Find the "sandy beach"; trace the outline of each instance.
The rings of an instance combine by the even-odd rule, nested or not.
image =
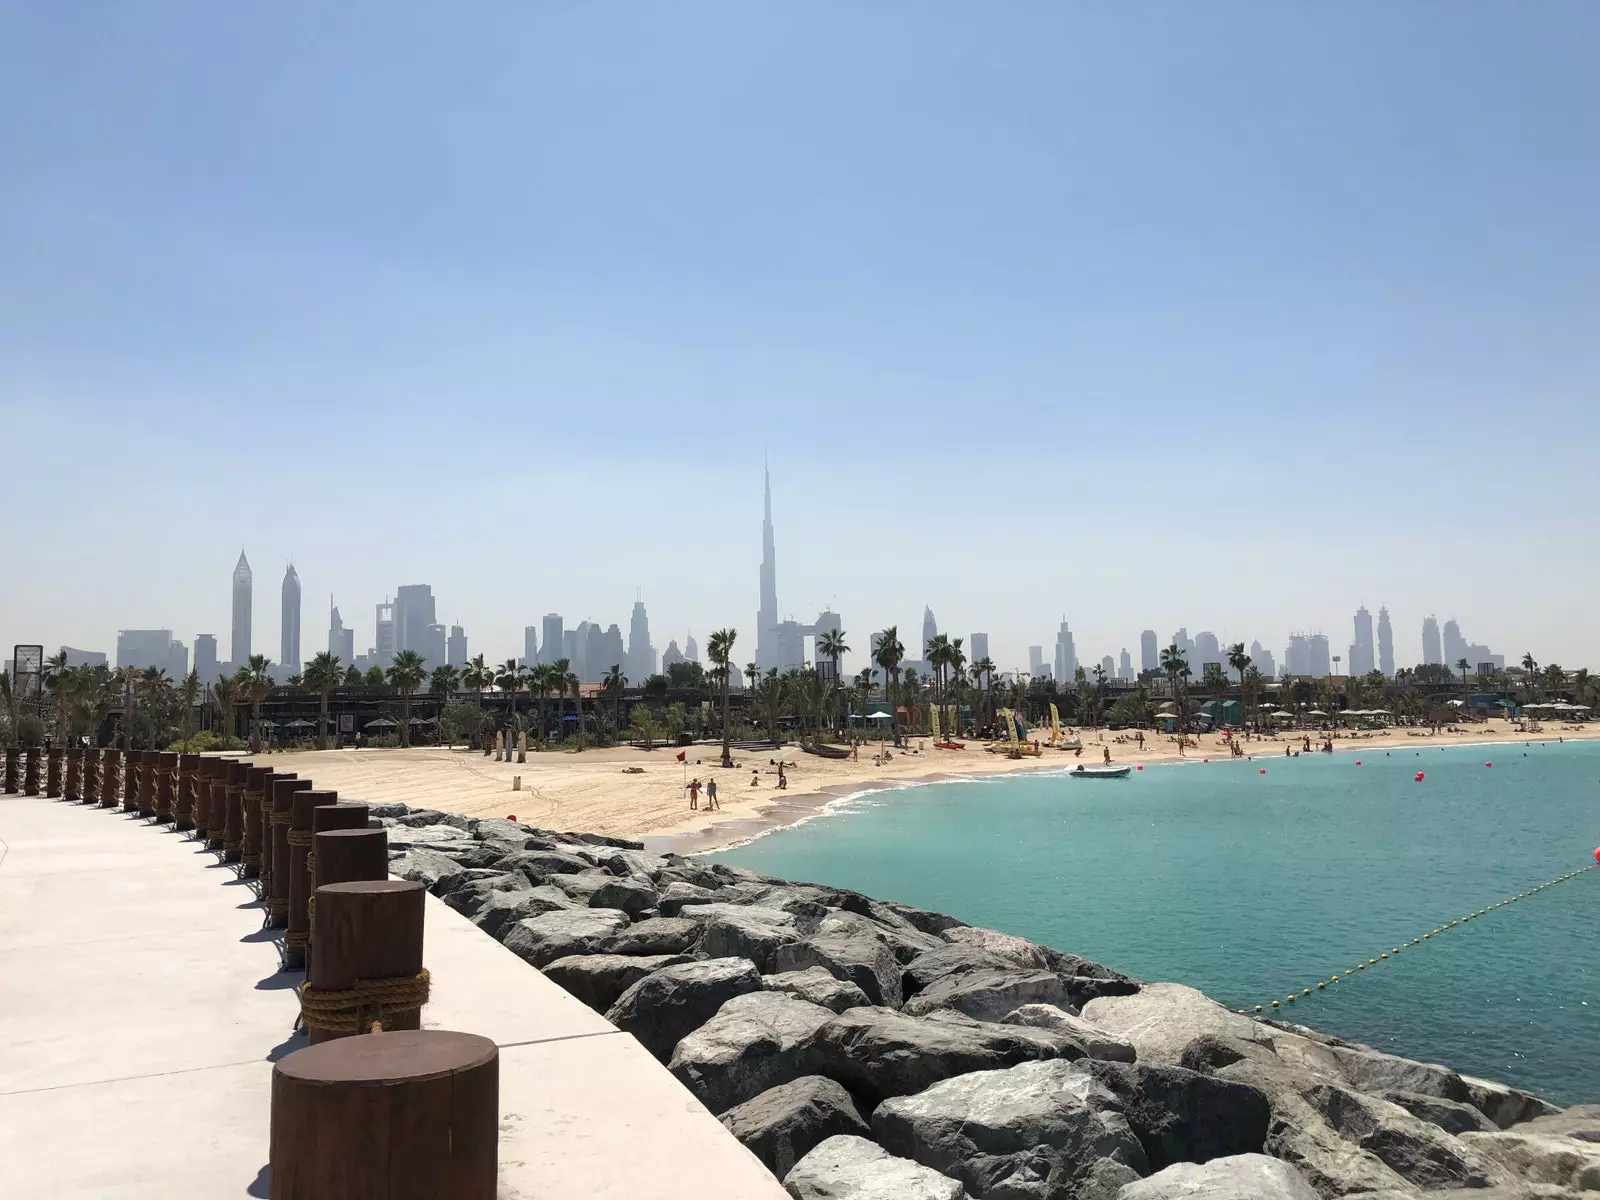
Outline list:
[[[876,745],[861,746],[857,760],[831,760],[802,753],[793,743],[782,748],[789,788],[777,789],[777,751],[734,751],[735,769],[719,768],[720,746],[709,742],[687,748],[687,762],[679,764],[673,750],[628,748],[529,751],[526,763],[498,762],[477,752],[434,748],[277,753],[255,759],[337,790],[343,799],[430,807],[471,816],[508,816],[539,826],[649,839],[653,848],[692,852],[714,849],[805,820],[831,802],[868,790],[1027,771],[1068,770],[1078,763],[1100,764],[1108,747],[1114,763],[1131,765],[1226,760],[1230,751],[1219,734],[1196,735],[1181,755],[1175,738],[1147,734],[1144,749],[1107,732],[1081,731],[1083,756],[1046,746],[1040,758],[1009,759],[970,741],[964,751],[935,750],[927,739],[913,739],[887,762],[875,762]],[[1600,736],[1600,727],[1578,728],[1547,724],[1540,732],[1522,732],[1506,721],[1492,721],[1451,732],[1397,729],[1367,734],[1339,733],[1333,743],[1337,752],[1433,746],[1592,739]],[[1249,757],[1271,759],[1303,745],[1298,737],[1251,738],[1243,743]],[[690,810],[684,783],[696,778],[717,780],[720,810],[708,811],[703,793],[698,810]]]

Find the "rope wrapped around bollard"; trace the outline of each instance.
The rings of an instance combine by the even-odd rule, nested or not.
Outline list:
[[[307,983],[300,988],[301,1021],[305,1026],[336,1033],[355,1034],[382,1032],[384,1016],[419,1010],[429,1000],[430,974],[425,968],[415,976],[388,979],[358,980],[348,989],[319,989]]]

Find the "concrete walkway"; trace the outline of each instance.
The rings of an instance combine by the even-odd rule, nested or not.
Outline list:
[[[266,1197],[271,1063],[304,1043],[291,1035],[299,974],[279,973],[276,934],[263,929],[252,889],[190,839],[120,812],[37,798],[0,795],[0,1197]],[[425,959],[434,983],[423,1026],[479,1033],[501,1046],[500,1197],[525,1200],[585,1197],[636,1200],[782,1200],[785,1193],[760,1164],[640,1046],[431,896],[426,912]]]

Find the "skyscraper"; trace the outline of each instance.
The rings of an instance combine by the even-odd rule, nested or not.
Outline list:
[[[375,615],[375,643],[373,655],[376,665],[386,667],[392,664],[397,647],[396,642],[397,635],[394,604],[387,601],[376,606]]]
[[[662,673],[668,673],[672,666],[685,662],[685,655],[679,650],[676,640],[669,640],[669,644],[661,659]]]
[[[1100,665],[1101,670],[1106,679],[1115,679],[1115,662],[1111,655],[1107,655],[1102,658]]]
[[[1423,620],[1422,631],[1423,665],[1437,665],[1443,662],[1442,648],[1438,623],[1435,616],[1429,616]]]
[[[120,630],[117,635],[116,664],[118,670],[125,667],[142,668],[152,667],[165,671],[169,679],[180,682],[188,673],[188,650],[182,643],[174,640],[171,629],[151,630]]]
[[[683,659],[691,663],[699,663],[699,649],[696,641],[692,634],[689,634],[686,639],[685,648],[683,652]]]
[[[1043,646],[1028,646],[1029,673],[1034,679],[1045,677],[1046,671],[1043,656]]]
[[[637,685],[642,685],[645,679],[656,673],[656,652],[651,644],[647,613],[641,597],[636,597],[631,614],[626,658],[624,670],[629,679]]]
[[[542,638],[539,663],[547,665],[562,657],[566,657],[564,641],[563,616],[557,613],[548,613],[542,619]]]
[[[538,648],[537,627],[531,625],[524,628],[524,644],[523,661],[525,665],[531,666],[536,665],[541,661],[538,656]]]
[[[1325,678],[1331,674],[1331,664],[1329,642],[1325,634],[1311,634],[1308,639],[1308,650],[1310,666],[1309,674],[1317,678]]]
[[[1064,616],[1059,627],[1055,644],[1054,663],[1054,673],[1058,683],[1064,684],[1073,680],[1078,664],[1073,637]]]
[[[428,642],[428,627],[436,623],[435,601],[429,584],[401,585],[397,590],[394,602],[395,650],[411,650],[422,654]]]
[[[987,633],[979,632],[969,634],[969,662],[975,663],[989,657],[989,641]]]
[[[291,563],[286,570],[281,589],[281,627],[280,664],[289,669],[291,673],[298,672],[302,667],[300,634],[301,630],[301,585],[294,567]]]
[[[775,550],[770,487],[770,472],[764,469],[763,557],[760,572],[760,592],[757,622],[755,663],[760,670],[783,667],[777,640],[778,612],[775,579]]]
[[[428,625],[423,633],[422,644],[414,649],[423,658],[426,668],[430,671],[447,663],[447,633],[444,625],[437,623]]]
[[[232,621],[230,654],[232,665],[235,669],[247,665],[251,653],[253,602],[253,574],[242,549],[232,578]]]
[[[1194,657],[1191,661],[1191,666],[1197,677],[1202,674],[1205,664],[1212,663],[1225,664],[1219,639],[1213,632],[1203,631],[1194,638]]]
[[[333,598],[330,594],[330,620],[328,638],[328,653],[337,658],[342,669],[346,669],[355,663],[354,638],[354,630],[344,626],[339,610],[333,603]]]
[[[1445,622],[1442,632],[1443,663],[1454,669],[1459,661],[1467,657],[1468,644],[1461,633],[1459,623],[1453,618]]]
[[[217,642],[214,634],[196,634],[194,641],[193,665],[202,686],[208,686],[216,681],[218,677]]]
[[[1362,605],[1356,612],[1354,618],[1354,640],[1350,647],[1348,662],[1348,674],[1353,677],[1364,676],[1376,668],[1374,648],[1372,619],[1368,611]]]
[[[1266,679],[1273,679],[1276,674],[1276,666],[1273,654],[1261,646],[1260,641],[1252,641],[1250,648],[1250,655],[1252,664],[1259,673]]]
[[[447,651],[447,662],[449,666],[459,669],[464,668],[468,661],[468,640],[463,627],[457,623],[450,627]]]
[[[1119,680],[1131,682],[1134,678],[1131,656],[1127,648],[1123,648],[1120,653],[1120,661],[1117,676]]]
[[[1140,634],[1141,665],[1140,672],[1159,671],[1160,665],[1158,639],[1154,630],[1146,629]]]
[[[926,657],[928,645],[938,636],[938,627],[930,606],[925,606],[925,610],[922,625],[922,642],[913,657],[920,658]]]
[[[1394,678],[1395,666],[1392,629],[1387,609],[1381,605],[1378,618],[1377,637],[1378,668],[1387,678]]]

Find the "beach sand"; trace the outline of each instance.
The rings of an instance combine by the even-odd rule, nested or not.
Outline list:
[[[782,748],[790,787],[777,790],[777,751],[734,751],[735,769],[720,769],[720,744],[702,743],[687,748],[687,763],[677,763],[675,750],[604,749],[528,751],[527,763],[501,763],[478,752],[437,748],[349,750],[281,753],[255,757],[252,761],[314,780],[319,788],[336,789],[343,800],[406,804],[477,816],[509,816],[536,826],[648,839],[652,849],[689,853],[722,847],[807,819],[840,798],[882,788],[1027,771],[1069,770],[1078,763],[1100,764],[1107,746],[1118,766],[1229,758],[1226,743],[1216,734],[1192,735],[1199,744],[1180,755],[1174,738],[1147,734],[1145,749],[1115,740],[1118,734],[1082,730],[1083,755],[1046,747],[1041,758],[1010,759],[969,741],[964,751],[936,750],[928,739],[913,739],[887,763],[874,763],[877,744],[861,746],[858,760],[831,760],[803,753],[792,743]],[[1333,740],[1337,751],[1600,739],[1600,727],[1578,730],[1547,723],[1539,733],[1523,733],[1504,720],[1464,726],[1459,733],[1396,729],[1368,735],[1342,733]],[[717,780],[721,810],[689,809],[684,783],[695,778]],[[1264,760],[1283,756],[1286,744],[1298,749],[1303,743],[1289,734],[1244,742],[1248,755]],[[1320,735],[1312,732],[1312,747],[1320,746]],[[749,786],[754,771],[760,786]]]

